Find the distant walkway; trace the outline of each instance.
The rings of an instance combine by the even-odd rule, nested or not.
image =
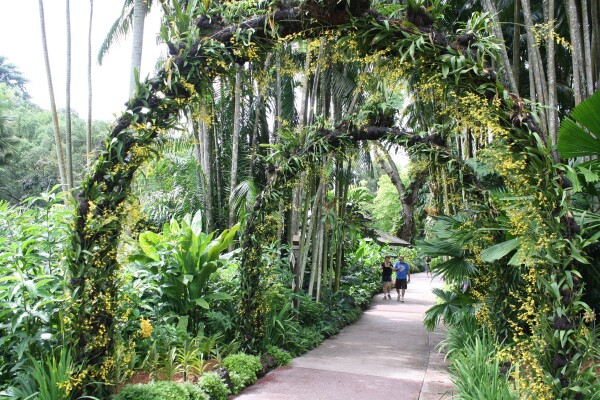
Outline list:
[[[388,398],[399,400],[449,400],[453,394],[453,385],[447,372],[447,364],[434,347],[443,339],[443,332],[428,332],[423,326],[424,312],[435,303],[435,297],[431,292],[432,288],[441,286],[439,279],[432,280],[423,273],[413,274],[403,303],[397,302],[394,290],[391,300],[382,300],[381,294],[374,297],[369,308],[358,321],[342,330],[339,334],[328,339],[320,346],[292,361],[290,365],[278,368],[259,380],[256,384],[246,389],[239,395],[231,398],[238,400],[382,400]]]

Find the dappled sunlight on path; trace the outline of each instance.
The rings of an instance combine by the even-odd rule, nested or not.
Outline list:
[[[443,338],[443,331],[429,332],[423,326],[424,312],[435,303],[435,296],[431,293],[431,289],[442,285],[439,279],[427,278],[424,273],[413,274],[403,303],[396,301],[395,291],[391,300],[382,300],[381,293],[374,297],[369,308],[357,322],[345,328],[337,335],[328,339],[320,346],[300,357],[294,359],[290,365],[276,369],[232,399],[253,400],[268,400],[272,399],[291,400],[341,399],[352,400],[379,400],[387,398],[414,400],[444,400],[451,399],[453,386],[446,371],[447,366],[442,355],[438,353],[435,347]]]

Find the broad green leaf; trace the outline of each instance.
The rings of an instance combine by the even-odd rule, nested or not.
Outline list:
[[[515,238],[499,244],[490,247],[485,249],[481,253],[481,257],[483,261],[488,262],[493,262],[500,259],[516,249],[521,245],[522,239],[520,238]]]
[[[203,298],[199,298],[195,300],[196,304],[201,307],[208,310],[210,307],[207,301]]]
[[[573,158],[587,156],[592,156],[600,154],[600,112],[600,91],[598,91],[586,100],[575,107],[570,117],[565,118],[561,124],[558,135],[558,150],[562,158]]]

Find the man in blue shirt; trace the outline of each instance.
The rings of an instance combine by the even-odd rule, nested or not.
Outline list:
[[[396,271],[396,275],[395,288],[398,294],[397,301],[404,302],[404,295],[407,288],[407,283],[410,283],[410,268],[409,264],[405,262],[403,256],[399,256],[399,260],[394,266],[393,270]]]

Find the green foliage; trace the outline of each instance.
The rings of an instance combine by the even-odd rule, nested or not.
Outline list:
[[[0,200],[5,200],[15,205],[29,197],[35,197],[59,184],[58,167],[52,129],[52,119],[49,111],[43,110],[26,98],[15,94],[0,84],[0,185],[3,189],[0,193]],[[79,182],[87,171],[86,164],[89,156],[86,152],[85,140],[86,134],[86,121],[73,113],[72,118],[73,167],[75,181]],[[105,121],[94,121],[92,125],[93,148],[95,148],[109,127],[109,123]],[[66,115],[62,112],[59,116],[60,129],[64,130],[65,119]],[[8,147],[3,149],[2,142],[4,138]],[[2,133],[2,125],[6,129]]]
[[[478,330],[473,334],[469,335],[464,332],[459,333],[465,337],[462,347],[450,349],[451,373],[453,381],[457,387],[457,395],[462,399],[478,400],[483,399],[515,399],[520,398],[510,391],[510,385],[507,378],[501,373],[501,361],[495,355],[500,345],[491,334],[484,330]],[[460,329],[456,327],[452,329]]]
[[[239,378],[239,386],[235,386],[235,390],[239,390],[254,383],[257,379],[257,375],[262,369],[262,365],[259,357],[242,353],[238,353],[227,356],[223,359],[221,364],[224,368],[237,374]]]
[[[112,400],[209,400],[209,397],[197,386],[187,383],[179,383],[162,381],[145,384],[126,385],[118,394],[111,397]]]
[[[222,252],[227,249],[234,238],[238,226],[223,232],[214,240],[215,233],[206,234],[202,232],[201,214],[197,212],[193,219],[188,215],[179,223],[175,220],[165,225],[161,234],[146,232],[140,235],[138,252],[132,255],[129,259],[140,269],[146,272],[146,278],[152,282],[152,286],[160,293],[158,306],[165,307],[158,317],[171,315],[186,318],[188,327],[193,334],[198,332],[200,321],[204,310],[209,310],[209,301],[231,299],[229,295],[222,293],[207,293],[209,277],[225,263],[220,257]]]
[[[276,360],[277,366],[281,366],[289,364],[292,359],[291,354],[287,351],[275,346],[267,346],[265,350],[267,354],[271,356]]]
[[[226,383],[217,373],[213,372],[207,372],[203,374],[198,383],[198,386],[208,395],[211,400],[227,400],[230,394],[230,391]]]
[[[12,398],[33,398],[41,400],[67,400],[72,398],[71,394],[72,388],[70,381],[72,375],[76,368],[71,352],[66,346],[62,346],[51,353],[39,360],[31,358],[25,372],[19,376],[15,381],[16,385],[8,390]]]
[[[62,198],[53,194],[49,194],[42,198],[32,199],[21,208],[11,207],[6,203],[0,201],[0,360],[0,388],[8,384],[10,379],[22,371],[29,356],[39,360],[54,346],[61,342],[65,334],[62,323],[63,311],[65,305],[64,258],[63,254],[68,235],[69,213],[62,203]]]
[[[471,296],[465,294],[460,290],[445,290],[436,288],[431,291],[437,296],[437,303],[426,311],[425,315],[424,324],[427,329],[433,331],[442,321],[447,327],[456,324],[467,316],[474,314],[475,311],[474,306],[476,302]]]
[[[387,233],[394,234],[395,228],[399,226],[401,215],[401,211],[402,207],[399,200],[398,192],[387,175],[382,175],[379,179],[377,193],[375,198],[372,204],[371,211],[374,221],[374,226],[378,229]]]

